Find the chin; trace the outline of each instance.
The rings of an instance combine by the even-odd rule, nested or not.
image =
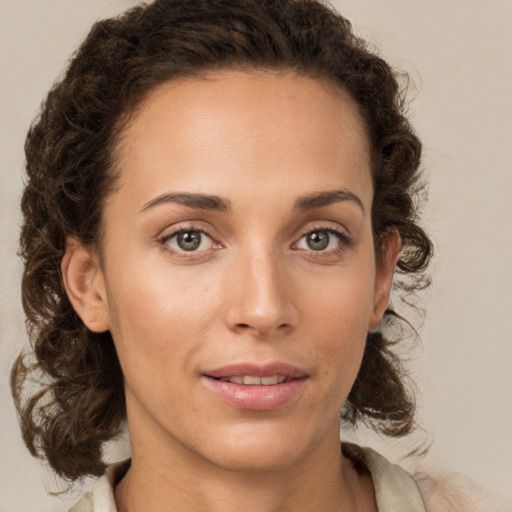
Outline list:
[[[221,453],[215,453],[209,461],[216,466],[230,472],[245,473],[279,472],[284,471],[295,465],[301,458],[301,454],[297,449],[293,450],[284,450],[282,445],[276,446],[274,443],[263,446],[259,443],[255,443],[251,445],[249,444],[243,447],[225,447]]]
[[[258,421],[249,425],[239,425],[235,428],[221,429],[222,433],[210,439],[212,449],[207,457],[213,464],[226,470],[238,472],[279,472],[294,466],[308,455],[321,436],[317,433],[309,432],[298,421],[293,425],[269,425]]]

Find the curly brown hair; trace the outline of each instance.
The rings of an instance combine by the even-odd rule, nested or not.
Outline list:
[[[30,127],[25,146],[27,179],[22,202],[24,221],[21,233],[21,253],[25,263],[22,287],[23,304],[33,349],[29,354],[21,354],[13,367],[11,384],[25,442],[32,454],[46,459],[58,475],[73,480],[86,475],[100,475],[104,470],[101,451],[104,442],[116,436],[126,415],[122,373],[110,333],[95,333],[88,330],[72,307],[65,292],[60,266],[70,236],[93,248],[100,239],[102,207],[117,178],[115,163],[116,149],[126,121],[151,90],[163,82],[185,76],[196,76],[212,70],[231,68],[291,70],[307,76],[327,78],[347,90],[360,108],[372,146],[374,193],[372,217],[377,257],[384,237],[394,228],[399,232],[404,246],[396,268],[403,276],[414,276],[410,289],[420,286],[432,252],[431,242],[418,223],[418,211],[414,200],[418,191],[421,144],[404,115],[403,95],[394,72],[365,42],[353,34],[350,22],[319,0],[157,0],[151,4],[138,6],[116,18],[98,21],[72,59],[63,78],[51,89],[34,124]],[[386,435],[406,435],[414,425],[415,400],[405,384],[405,373],[399,358],[391,350],[393,344],[379,332],[370,332],[361,368],[341,417],[353,425],[361,419]],[[41,387],[27,390],[26,384],[35,380]]]

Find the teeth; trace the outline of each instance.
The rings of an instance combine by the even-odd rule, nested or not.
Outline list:
[[[221,381],[247,385],[275,385],[284,382],[286,379],[286,377],[279,375],[275,375],[273,376],[260,377],[256,376],[240,376],[224,377],[220,379]]]
[[[243,384],[246,385],[261,385],[261,378],[253,376],[244,376],[243,379]]]
[[[276,376],[261,377],[261,384],[264,385],[274,385],[284,381],[285,378],[282,376],[274,375]]]

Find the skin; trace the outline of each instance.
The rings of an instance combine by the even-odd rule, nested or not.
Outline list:
[[[206,77],[169,82],[152,91],[124,132],[118,156],[119,183],[104,207],[101,255],[70,239],[62,267],[69,298],[88,327],[95,331],[111,330],[123,371],[132,451],[132,467],[115,490],[119,511],[170,510],[202,511],[377,510],[370,476],[357,474],[339,450],[339,412],[353,384],[361,362],[367,331],[377,327],[388,302],[393,273],[400,247],[399,236],[393,231],[383,245],[381,263],[376,264],[371,222],[372,188],[368,140],[357,107],[345,91],[329,82],[288,73],[222,71]],[[249,362],[261,364],[279,361],[297,366],[308,375],[297,397],[274,411],[243,410],[219,399],[204,383],[203,373],[232,363]],[[213,209],[173,200],[165,194],[202,194],[221,198],[227,207]],[[203,238],[194,251],[181,250],[176,233],[180,228]],[[327,248],[313,250],[307,233],[329,237]],[[300,199],[322,191],[333,195],[324,205]]]

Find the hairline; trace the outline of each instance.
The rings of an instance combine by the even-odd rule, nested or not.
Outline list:
[[[141,92],[138,98],[136,95],[132,101],[128,100],[114,122],[108,144],[110,165],[105,169],[107,189],[102,197],[100,205],[100,216],[97,234],[93,242],[93,249],[98,255],[101,264],[104,260],[104,238],[105,230],[103,213],[110,196],[118,190],[122,174],[122,156],[124,137],[129,133],[130,127],[137,121],[145,106],[159,90],[172,84],[194,80],[213,80],[224,75],[232,73],[240,73],[257,76],[273,75],[278,76],[294,76],[298,78],[307,78],[322,84],[333,92],[350,101],[354,108],[359,119],[362,134],[366,142],[372,186],[372,203],[369,214],[372,214],[375,191],[375,174],[378,164],[370,133],[370,127],[360,105],[342,81],[324,71],[315,69],[314,65],[309,68],[302,66],[293,66],[286,64],[273,66],[265,65],[259,65],[249,62],[205,66],[189,71],[183,71],[165,79],[165,73],[151,86]],[[374,246],[377,264],[382,249],[374,231]],[[372,221],[372,232],[374,227]]]

